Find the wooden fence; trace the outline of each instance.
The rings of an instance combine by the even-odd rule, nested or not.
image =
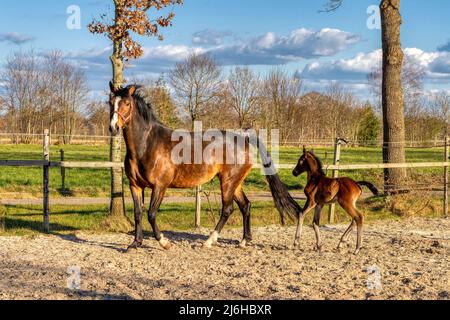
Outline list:
[[[64,153],[61,154],[61,161],[50,161],[50,154],[49,150],[50,140],[49,130],[45,130],[43,137],[43,160],[0,160],[0,167],[43,167],[43,203],[44,231],[49,232],[50,217],[49,200],[50,196],[49,181],[49,170],[52,166],[61,168],[63,173],[66,168],[104,169],[119,168],[124,168],[124,163],[108,162],[86,162],[64,161]],[[445,143],[445,153],[443,156],[443,162],[405,163],[367,164],[340,165],[340,161],[341,147],[344,140],[340,139],[336,139],[334,153],[334,163],[331,165],[325,165],[324,169],[332,171],[332,176],[337,178],[340,171],[355,170],[383,169],[398,168],[443,168],[444,182],[444,216],[448,216],[449,204],[449,195],[450,141],[448,138]],[[202,188],[200,187],[196,189],[196,210],[195,223],[196,227],[200,227],[201,199]],[[330,223],[334,222],[335,205],[330,205],[328,218]],[[277,169],[287,169],[292,170],[296,164],[280,164]],[[253,169],[262,169],[259,165]],[[64,174],[63,176],[63,189],[64,187]]]

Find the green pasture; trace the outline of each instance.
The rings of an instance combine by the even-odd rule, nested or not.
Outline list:
[[[93,197],[108,196],[110,186],[109,182],[110,176],[109,170],[81,169],[66,169],[66,192],[61,191],[61,174],[59,168],[52,168],[50,174],[51,197],[64,196],[84,196]],[[42,168],[22,168],[0,167],[0,193],[3,198],[21,196],[40,196],[42,191]],[[109,161],[109,146],[91,146],[67,145],[67,146],[51,146],[51,160],[58,161],[60,157],[60,149],[64,149],[66,161]],[[382,163],[382,148],[352,148],[342,147],[341,164]],[[42,147],[38,145],[0,145],[0,160],[37,160],[42,159]],[[407,149],[407,162],[436,162],[443,161],[444,148],[431,148],[429,149]],[[436,181],[442,178],[442,168],[410,170],[411,179],[421,182]],[[382,170],[360,170],[340,173],[358,180],[367,180],[381,184],[382,180]],[[265,179],[258,170],[254,170],[246,180],[246,191],[268,191]],[[301,148],[282,147],[279,152],[280,163],[289,164],[296,164],[301,152]],[[290,190],[300,190],[305,183],[305,176],[298,178],[293,177],[290,170],[280,170],[281,178]],[[324,164],[331,164],[333,160],[333,148],[316,148],[315,152],[323,160]],[[217,188],[217,181],[215,181],[210,188]],[[193,191],[185,190],[174,192],[189,193]]]

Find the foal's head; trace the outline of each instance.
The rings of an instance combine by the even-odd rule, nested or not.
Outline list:
[[[322,168],[322,164],[320,160],[312,152],[306,150],[306,147],[303,147],[303,153],[298,162],[297,165],[293,171],[293,176],[297,177],[306,172],[310,174],[318,173],[321,174],[325,174]]]
[[[135,100],[133,96],[135,93],[137,88],[135,85],[131,85],[125,88],[116,89],[112,83],[110,83],[111,94],[110,95],[110,101],[109,101],[111,109],[110,130],[113,135],[117,135],[121,129],[127,126],[130,122],[132,118],[134,111],[136,108],[136,104]]]

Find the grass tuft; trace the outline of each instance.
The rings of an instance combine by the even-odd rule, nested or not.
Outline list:
[[[95,231],[121,233],[127,233],[132,231],[134,226],[133,225],[133,224],[129,218],[125,216],[107,215],[102,220],[98,226],[98,230]]]

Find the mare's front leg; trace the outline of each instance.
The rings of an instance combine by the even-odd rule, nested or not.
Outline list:
[[[295,237],[294,246],[295,247],[299,246],[301,237],[303,224],[305,216],[316,207],[316,203],[315,202],[312,198],[308,196],[308,198],[302,213],[300,215],[298,220],[296,233]]]
[[[167,250],[170,249],[171,245],[170,241],[166,239],[159,229],[157,225],[156,220],[157,213],[160,207],[163,200],[165,194],[166,188],[155,187],[152,193],[150,207],[148,217],[149,217],[149,221],[152,227],[154,236],[155,238],[163,248]]]
[[[130,188],[134,203],[135,228],[135,238],[133,243],[129,246],[127,250],[136,249],[142,246],[143,242],[143,231],[142,227],[143,209],[143,199],[142,197],[143,193],[143,189],[137,186],[131,186]]]

